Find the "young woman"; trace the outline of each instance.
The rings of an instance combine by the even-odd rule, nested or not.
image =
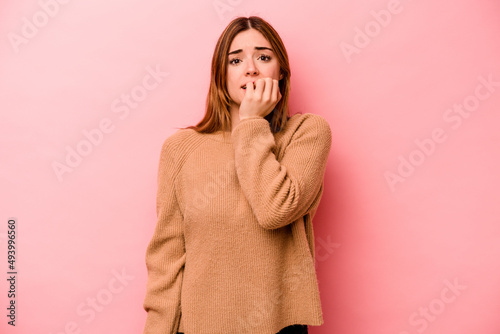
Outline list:
[[[148,312],[143,334],[242,334],[307,333],[307,325],[319,326],[323,320],[314,259],[314,239],[312,221],[323,193],[323,179],[331,144],[331,129],[323,117],[310,113],[287,116],[291,74],[286,50],[277,32],[263,19],[253,16],[236,18],[227,26],[217,42],[212,61],[211,79],[204,118],[195,126],[179,129],[164,141],[160,156],[157,199],[157,225],[146,252],[148,274],[147,289],[143,307]]]

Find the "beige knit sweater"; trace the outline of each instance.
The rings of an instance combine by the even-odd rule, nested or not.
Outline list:
[[[158,172],[157,221],[154,233],[146,251],[146,262],[148,273],[146,292],[143,306],[147,313],[144,334],[174,334],[178,331],[187,334],[274,334],[284,327],[294,324],[322,325],[323,319],[314,259],[314,239],[312,221],[323,193],[323,179],[331,144],[331,130],[326,120],[317,114],[294,114],[283,130],[273,135],[267,120],[258,116],[241,120],[232,132],[226,132],[227,137],[220,131],[209,134],[200,134],[191,129],[180,129],[165,140],[162,147]]]

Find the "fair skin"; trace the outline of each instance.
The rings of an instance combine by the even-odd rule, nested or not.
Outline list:
[[[271,113],[281,98],[281,94],[279,90],[279,81],[284,77],[280,72],[280,68],[279,63],[267,39],[258,31],[254,29],[250,29],[241,32],[234,38],[229,49],[227,76],[227,86],[228,92],[233,101],[230,106],[230,110],[232,129],[235,128],[239,121],[249,117],[256,116],[264,117]],[[246,89],[241,87],[246,85]]]

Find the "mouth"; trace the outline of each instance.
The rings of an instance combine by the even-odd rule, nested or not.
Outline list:
[[[246,88],[247,84],[241,86],[242,89],[246,89],[247,87]],[[253,81],[252,84],[254,83]],[[254,86],[254,88],[255,88],[255,87]]]

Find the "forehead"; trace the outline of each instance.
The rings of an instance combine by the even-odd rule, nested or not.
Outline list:
[[[271,46],[267,39],[258,31],[254,29],[250,29],[241,32],[236,35],[233,40],[230,47],[230,51],[237,49],[253,48],[256,46],[271,47]]]

